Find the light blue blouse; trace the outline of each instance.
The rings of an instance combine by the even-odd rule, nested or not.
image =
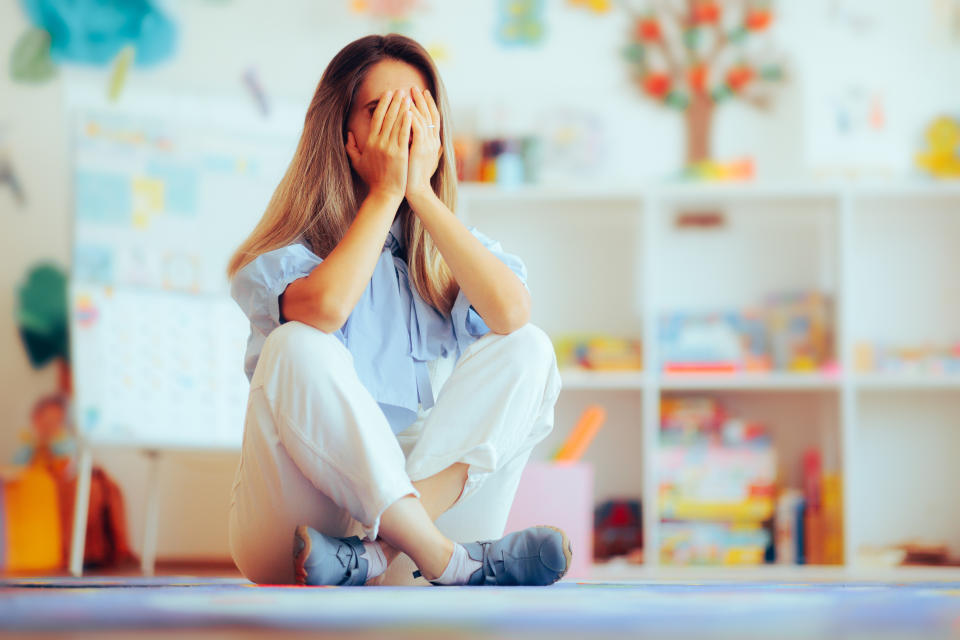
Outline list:
[[[490,330],[461,289],[453,305],[450,317],[445,317],[426,302],[411,285],[406,262],[400,256],[402,237],[400,220],[397,216],[389,231],[369,284],[343,326],[334,333],[352,354],[358,377],[379,404],[395,433],[403,431],[417,418],[419,405],[429,409],[435,402],[426,363],[453,353],[457,359],[468,346]],[[262,254],[239,270],[231,280],[231,295],[250,321],[250,332],[243,366],[250,381],[267,335],[280,324],[279,297],[292,281],[308,275],[321,261],[302,237],[293,244]],[[473,227],[469,231],[489,250],[510,268],[527,287],[527,269],[521,258],[503,251],[501,245]]]

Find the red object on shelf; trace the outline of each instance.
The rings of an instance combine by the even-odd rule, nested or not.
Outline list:
[[[685,363],[667,363],[664,367],[664,372],[669,373],[735,373],[739,371],[739,365],[733,362],[727,363],[723,362],[711,363],[705,362],[701,363],[693,362]]]
[[[821,484],[821,459],[819,450],[815,449],[809,449],[804,453],[803,460],[803,468],[804,490],[808,508],[820,508]]]

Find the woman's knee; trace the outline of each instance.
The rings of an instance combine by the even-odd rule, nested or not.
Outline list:
[[[298,321],[287,321],[276,328],[266,337],[260,357],[270,359],[293,367],[297,370],[308,370],[315,375],[326,369],[335,371],[351,358],[349,352],[340,340],[334,335]]]
[[[548,335],[539,327],[531,323],[528,323],[507,335],[513,345],[509,351],[513,361],[523,367],[529,368],[556,367],[556,353],[552,342]]]

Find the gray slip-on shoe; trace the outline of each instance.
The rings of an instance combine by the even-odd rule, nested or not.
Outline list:
[[[569,568],[572,557],[572,549],[569,539],[561,529],[550,526],[536,526],[508,534],[499,540],[474,542],[461,544],[472,559],[481,562],[481,567],[473,572],[466,585],[503,586],[544,586],[552,584],[564,576]]]
[[[363,544],[357,536],[338,538],[323,534],[306,525],[300,525],[295,530],[293,550],[295,580],[298,585],[318,586],[323,585],[350,586],[362,586],[366,582],[369,564],[368,559],[360,557],[364,550]]]

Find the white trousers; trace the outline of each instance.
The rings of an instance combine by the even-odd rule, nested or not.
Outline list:
[[[459,461],[468,464],[468,479],[459,500],[436,521],[442,533],[459,542],[502,537],[521,473],[532,448],[553,429],[554,409],[561,385],[552,342],[542,330],[531,323],[507,335],[488,333],[466,348],[437,394],[435,404],[402,433],[395,436],[377,402],[357,377],[352,355],[337,338],[301,322],[289,321],[268,334],[251,381],[240,462],[233,483],[229,513],[229,540],[231,555],[239,570],[255,584],[293,584],[292,547],[294,530],[301,523],[333,536],[362,535],[375,539],[383,511],[403,495],[419,495],[412,482],[427,478]],[[402,555],[381,580],[385,584],[411,584],[412,561]]]

